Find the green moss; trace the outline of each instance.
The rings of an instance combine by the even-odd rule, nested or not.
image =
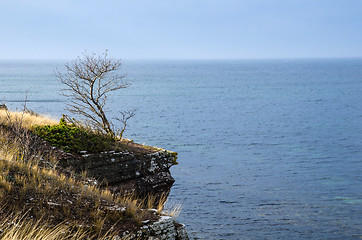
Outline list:
[[[34,131],[37,135],[53,145],[61,148],[68,152],[72,152],[75,153],[81,151],[86,151],[91,153],[95,153],[111,149],[112,145],[114,144],[114,140],[110,137],[106,135],[102,134],[98,134],[88,130],[80,128],[74,125],[68,125],[63,117],[58,125],[48,126],[50,125],[42,126],[35,126]]]
[[[177,161],[178,157],[178,153],[176,152],[165,150],[165,151],[171,155],[173,159],[174,162],[173,165],[178,165],[179,163]]]

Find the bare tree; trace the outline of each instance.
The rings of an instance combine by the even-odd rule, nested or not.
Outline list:
[[[63,95],[69,98],[68,109],[71,113],[83,116],[97,129],[100,129],[115,138],[116,132],[112,123],[106,116],[105,109],[107,98],[110,93],[129,86],[129,83],[123,81],[124,75],[119,75],[118,71],[121,65],[121,61],[118,59],[113,59],[108,56],[108,51],[106,50],[104,54],[98,55],[94,53],[90,54],[86,52],[74,62],[65,64],[67,72],[63,73],[58,70],[56,72],[57,77],[66,87],[63,91]],[[123,112],[128,115],[128,112]]]

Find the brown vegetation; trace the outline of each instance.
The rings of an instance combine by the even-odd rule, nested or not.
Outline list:
[[[94,180],[84,175],[80,176],[58,167],[54,155],[43,141],[33,134],[31,130],[34,125],[41,125],[56,124],[57,122],[51,119],[22,112],[14,113],[4,110],[0,110],[0,203],[2,207],[0,211],[0,219],[4,219],[0,224],[0,239],[27,239],[18,237],[17,233],[32,236],[31,239],[99,239],[126,231],[132,232],[137,229],[144,220],[154,220],[158,218],[153,212],[141,210],[154,205],[152,196],[144,200],[138,199],[134,196],[121,196],[113,195],[108,189],[101,189],[96,185]],[[51,237],[45,238],[37,235],[38,233],[32,229],[42,226],[46,226],[41,228],[40,234]],[[6,223],[10,221],[19,222],[17,229]],[[166,198],[159,205],[159,214],[162,210]],[[134,143],[128,142],[126,146],[135,147]],[[136,147],[141,150],[141,145]]]
[[[40,126],[49,125],[54,125],[58,124],[58,121],[47,116],[44,116],[36,114],[29,112],[20,111],[18,112],[11,112],[5,109],[0,109],[0,124],[11,126],[15,127],[15,126],[23,128],[29,130],[34,126],[36,125]]]

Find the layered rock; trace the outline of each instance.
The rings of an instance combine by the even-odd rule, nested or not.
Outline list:
[[[150,194],[158,196],[162,194],[167,196],[174,182],[169,170],[171,166],[176,165],[177,153],[163,150],[158,151],[145,154],[135,154],[128,152],[118,152],[112,151],[95,154],[88,154],[84,151],[80,156],[68,155],[60,159],[60,165],[65,168],[70,168],[77,172],[86,171],[88,175],[96,179],[102,184],[107,186],[114,192],[120,192],[133,193],[138,196],[146,196]]]
[[[167,197],[174,182],[169,170],[171,166],[177,164],[177,153],[164,150],[144,154],[135,154],[128,152],[118,152],[112,151],[95,154],[89,154],[81,151],[81,155],[77,156],[70,154],[62,155],[59,163],[64,168],[69,168],[77,172],[86,171],[88,175],[94,178],[113,192],[118,193],[133,193],[140,197],[151,195],[156,196],[156,205],[161,196]],[[137,239],[145,239],[154,240],[158,239],[177,240],[189,240],[186,230],[185,225],[175,222],[173,218],[169,216],[160,216],[159,221],[146,223],[137,232],[129,233],[125,232],[119,239],[126,239],[130,240]]]
[[[171,166],[177,164],[177,153],[155,148],[147,147],[137,144],[132,144],[132,148],[127,145],[128,149],[134,150],[134,152],[128,151],[113,151],[103,152],[96,154],[88,154],[84,151],[77,154],[73,154],[67,153],[34,135],[28,131],[24,130],[19,134],[24,134],[30,141],[27,146],[29,151],[27,155],[39,158],[39,167],[55,167],[60,173],[74,177],[73,172],[79,173],[86,171],[89,176],[95,178],[98,183],[97,185],[108,187],[115,193],[123,193],[121,192],[133,193],[141,197],[150,195],[167,197],[174,182],[169,170]],[[151,218],[139,228],[132,230],[124,235],[125,239],[170,239],[181,240],[188,239],[184,225],[177,223],[169,216],[159,216],[158,220]],[[5,125],[0,125],[0,129],[11,136],[20,138],[24,135],[17,136],[18,133]],[[84,179],[78,176],[74,176],[80,180],[93,183],[92,179]],[[49,160],[55,158],[60,165],[54,165],[54,162]],[[36,155],[36,153],[42,153],[41,157]]]
[[[177,223],[175,223],[172,217],[166,216],[161,216],[159,220],[148,225],[144,225],[137,233],[132,233],[128,234],[126,233],[118,239],[136,240],[136,239],[159,240],[189,240],[188,235],[186,231],[185,225]]]

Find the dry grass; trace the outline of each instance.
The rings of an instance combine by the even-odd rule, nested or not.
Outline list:
[[[164,205],[164,214],[171,216],[175,221],[179,215],[182,211],[182,204],[178,202],[173,202],[167,201]]]
[[[3,206],[0,212],[0,239],[18,239],[112,239],[104,237],[127,231],[132,231],[138,228],[143,220],[156,220],[157,216],[150,212],[142,209],[156,206],[160,215],[167,199],[165,194],[156,202],[157,198],[151,196],[146,199],[139,199],[134,195],[115,196],[107,189],[102,189],[92,183],[96,182],[84,174],[79,175],[69,172],[64,173],[56,164],[55,158],[50,152],[43,152],[42,147],[45,143],[39,143],[30,130],[34,124],[38,125],[45,124],[57,124],[57,122],[48,118],[26,113],[12,112],[0,110],[0,205]],[[178,213],[177,208],[169,214]],[[73,226],[84,226],[77,229]],[[74,235],[66,235],[70,232]]]
[[[150,217],[141,210],[142,206],[139,200],[133,196],[114,197],[107,189],[103,190],[94,185],[87,185],[88,179],[78,180],[73,176],[68,176],[58,172],[53,168],[46,168],[35,163],[35,161],[29,163],[22,161],[17,161],[15,156],[12,160],[0,160],[0,202],[1,206],[5,206],[2,216],[15,212],[24,213],[29,211],[29,218],[42,219],[45,213],[47,217],[43,219],[53,226],[64,221],[68,221],[76,225],[88,226],[88,230],[93,234],[101,234],[108,230],[113,226],[119,224],[131,225],[131,228],[137,227],[141,222]]]
[[[142,211],[138,200],[132,196],[116,197],[107,189],[101,189],[95,185],[89,184],[96,182],[85,175],[80,176],[70,173],[65,174],[56,167],[56,162],[49,153],[42,153],[41,144],[37,143],[33,135],[29,130],[33,123],[40,124],[48,124],[52,121],[43,120],[47,118],[19,113],[12,113],[7,111],[0,120],[4,124],[0,126],[0,205],[4,206],[0,214],[0,219],[13,213],[27,214],[26,222],[32,219],[41,219],[51,226],[56,227],[60,223],[66,221],[75,226],[79,225],[86,226],[90,234],[97,234],[97,239],[112,228],[113,233],[124,229],[131,230],[136,228],[143,219],[150,217]],[[25,224],[23,233],[35,234],[26,230],[32,225]],[[51,234],[56,236],[55,232],[60,231],[61,228],[51,228]],[[11,229],[7,229],[7,233],[11,233]],[[6,239],[11,239],[9,235]],[[20,239],[15,235],[15,239]],[[38,239],[34,237],[30,239]]]
[[[173,202],[168,200],[166,194],[161,194],[160,196],[156,195],[150,195],[149,194],[147,198],[145,198],[143,206],[147,208],[147,209],[151,209],[155,208],[157,214],[162,215],[167,215],[172,217],[175,221],[180,214],[182,210],[182,204],[178,202]]]
[[[50,226],[45,222],[41,220],[25,220],[25,216],[17,215],[10,215],[0,221],[0,239],[3,240],[66,240],[84,240],[89,239],[89,233],[83,228],[77,228],[69,226],[65,223],[61,223],[54,226]],[[111,240],[117,238],[113,235],[109,233],[97,237],[98,240]]]
[[[31,112],[10,112],[4,109],[0,109],[0,124],[3,124],[8,125],[12,123],[18,122],[22,122],[21,123],[22,128],[29,130],[34,126],[37,125],[41,126],[48,125],[54,125],[58,124],[58,121],[47,116],[35,114]]]

